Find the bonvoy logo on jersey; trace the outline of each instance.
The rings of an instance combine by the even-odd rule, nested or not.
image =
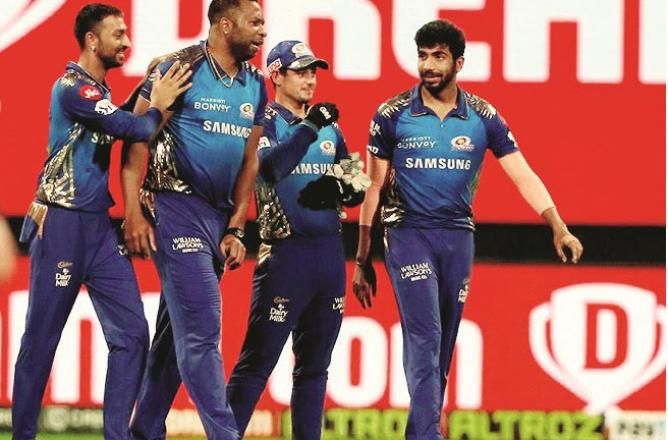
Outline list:
[[[2,14],[0,14],[0,52],[20,39],[48,19],[65,4],[66,0],[13,0],[2,2]]]
[[[663,372],[666,366],[665,307],[656,303],[656,293],[630,285],[609,283],[591,283],[564,287],[553,292],[549,303],[544,303],[533,309],[530,315],[530,348],[537,362],[550,376],[587,403],[585,411],[599,413],[611,408],[646,385]]]

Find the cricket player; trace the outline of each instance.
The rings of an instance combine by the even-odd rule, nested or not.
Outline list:
[[[0,283],[7,281],[14,272],[16,265],[16,260],[17,250],[15,241],[6,219],[0,214]]]
[[[75,35],[81,49],[79,61],[67,63],[64,75],[55,82],[51,99],[48,156],[39,178],[36,196],[23,225],[21,240],[30,244],[31,268],[29,300],[25,330],[15,368],[12,409],[13,439],[35,439],[41,403],[61,333],[82,284],[86,285],[103,330],[109,351],[104,401],[104,434],[106,439],[130,439],[129,421],[140,383],[148,346],[148,330],[133,269],[124,247],[118,240],[107,213],[113,202],[108,190],[108,173],[112,143],[116,137],[147,141],[154,133],[175,98],[190,87],[186,82],[191,72],[176,65],[156,80],[147,112],[142,117],[120,110],[112,104],[109,87],[105,81],[107,70],[123,65],[130,43],[121,10],[100,3],[82,7],[75,20]]]
[[[242,241],[249,202],[258,166],[256,151],[267,99],[263,75],[247,61],[257,53],[265,38],[263,15],[259,3],[253,0],[213,0],[207,10],[211,26],[207,40],[172,54],[157,69],[162,72],[180,60],[193,66],[193,87],[179,99],[171,109],[173,113],[151,145],[138,143],[131,146],[122,170],[122,183],[126,207],[125,238],[130,252],[153,256],[160,276],[162,291],[156,330],[132,428],[134,435],[140,439],[157,439],[166,437],[165,419],[182,380],[197,409],[209,439],[238,439],[237,427],[226,397],[221,353],[219,347],[221,328],[221,295],[219,283],[225,265],[233,270],[242,263],[246,252]],[[143,88],[135,107],[137,114],[145,111],[152,86],[150,78]],[[140,200],[140,184],[148,153],[149,165]],[[152,225],[144,216],[142,206],[148,212]]]
[[[260,165],[255,194],[262,243],[253,280],[253,294],[247,333],[239,360],[233,371],[228,388],[228,399],[233,410],[240,433],[244,433],[257,402],[291,332],[295,357],[291,403],[293,439],[320,439],[328,369],[333,348],[338,335],[344,310],[345,272],[339,213],[340,205],[353,206],[362,202],[364,175],[361,171],[361,161],[350,160],[342,133],[336,124],[339,112],[333,103],[319,103],[309,107],[315,91],[317,68],[328,69],[328,63],[316,57],[305,43],[298,41],[283,41],[270,51],[266,62],[276,91],[276,100],[268,106],[263,124],[264,134],[259,143],[258,152]],[[335,169],[341,177],[347,171],[354,171],[348,182],[336,177]],[[352,183],[360,183],[355,190]]]
[[[464,63],[465,38],[461,30],[446,20],[427,22],[415,35],[421,83],[382,104],[372,121],[368,148],[369,170],[372,184],[361,208],[360,230],[353,289],[363,307],[371,306],[371,295],[375,293],[374,273],[370,258],[370,231],[373,219],[379,205],[381,221],[385,228],[385,260],[398,305],[403,333],[404,367],[411,401],[405,439],[440,440],[440,416],[451,359],[463,307],[468,293],[473,259],[473,225],[471,205],[486,149],[490,149],[527,202],[552,227],[555,249],[562,261],[566,262],[565,248],[570,249],[572,262],[577,263],[583,251],[582,245],[561,220],[546,188],[524,159],[505,121],[491,104],[457,86],[456,78]]]

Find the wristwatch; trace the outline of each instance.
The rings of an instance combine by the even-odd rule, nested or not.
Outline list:
[[[232,235],[238,239],[241,240],[244,238],[245,234],[244,230],[240,228],[236,227],[228,227],[224,232],[224,236],[228,235]]]

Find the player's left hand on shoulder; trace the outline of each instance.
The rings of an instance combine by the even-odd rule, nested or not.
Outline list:
[[[579,239],[569,232],[566,232],[560,235],[555,235],[554,240],[554,244],[556,251],[562,262],[566,263],[569,259],[566,252],[569,252],[571,257],[570,259],[572,263],[577,264],[583,253],[583,247]]]
[[[220,247],[222,253],[225,258],[225,266],[232,270],[239,268],[245,259],[246,249],[242,241],[232,234],[228,234],[223,237]]]

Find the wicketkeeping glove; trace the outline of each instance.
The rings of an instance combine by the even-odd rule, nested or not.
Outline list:
[[[337,121],[339,117],[339,112],[335,104],[327,102],[319,103],[312,106],[308,110],[305,119],[309,121],[320,128],[327,126]]]
[[[353,153],[349,159],[344,159],[332,166],[331,170],[318,179],[309,183],[301,192],[298,200],[301,205],[307,208],[317,210],[338,208],[339,203],[348,206],[356,206],[364,200],[364,193],[369,187],[371,182],[368,176],[362,172],[363,164],[358,153]]]

